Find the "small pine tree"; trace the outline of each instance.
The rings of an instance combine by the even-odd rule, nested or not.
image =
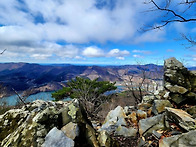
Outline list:
[[[76,98],[80,100],[86,110],[88,114],[88,115],[92,117],[95,113],[96,114],[101,105],[102,104],[108,100],[108,96],[104,95],[104,93],[116,89],[115,83],[112,83],[108,81],[98,81],[98,79],[92,80],[84,78],[79,77],[75,77],[77,78],[73,79],[67,83],[67,87],[62,87],[64,88],[54,93],[52,93],[52,97],[56,99],[54,100],[59,100],[68,97],[72,98]]]

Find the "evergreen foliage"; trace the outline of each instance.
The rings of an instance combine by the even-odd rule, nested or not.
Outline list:
[[[74,98],[76,98],[80,100],[84,106],[88,114],[92,116],[94,112],[94,114],[97,112],[101,105],[109,99],[109,97],[103,94],[109,91],[117,89],[117,87],[113,85],[115,85],[115,83],[112,83],[108,81],[98,81],[98,79],[92,80],[85,78],[79,77],[75,77],[77,78],[73,79],[67,83],[67,87],[62,87],[64,88],[52,94],[52,97],[56,99],[54,100],[59,100],[67,97]]]

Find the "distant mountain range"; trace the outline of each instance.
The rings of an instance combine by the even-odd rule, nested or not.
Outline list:
[[[5,87],[0,89],[0,97],[7,95],[12,94],[12,87],[17,91],[23,91],[35,88],[39,91],[38,88],[41,87],[43,88],[45,85],[45,89],[52,90],[58,89],[67,81],[78,76],[86,77],[92,79],[98,78],[98,80],[105,80],[114,82],[115,81],[123,81],[126,77],[126,75],[131,75],[140,76],[141,71],[145,71],[149,78],[154,78],[161,79],[163,72],[163,66],[153,65],[155,64],[139,65],[134,65],[112,66],[84,66],[80,65],[62,64],[40,65],[41,64],[18,63],[0,63],[0,81],[1,87]],[[46,85],[51,85],[47,87]]]

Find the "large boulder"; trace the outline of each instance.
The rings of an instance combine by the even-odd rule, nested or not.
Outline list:
[[[192,71],[188,71],[188,69],[184,67],[182,63],[177,60],[177,59],[173,57],[166,60],[165,59],[164,66],[164,87],[168,92],[169,90],[169,96],[170,96],[172,101],[179,105],[183,103],[184,102],[196,102],[196,73]]]
[[[165,123],[165,114],[159,114],[159,115],[152,117],[148,117],[150,118],[143,119],[139,121],[139,133],[141,137],[143,136],[147,136],[151,134],[153,134],[151,133],[155,130],[159,130],[160,129],[164,130],[168,129],[166,127],[167,125]]]
[[[93,127],[91,123],[88,119],[86,113],[84,109],[77,99],[75,99],[70,102],[57,102],[47,101],[38,100],[25,106],[20,109],[15,109],[7,111],[6,113],[0,116],[0,133],[1,131],[0,140],[1,146],[5,147],[12,146],[17,146],[30,147],[28,146],[40,147],[43,143],[47,144],[50,143],[51,136],[52,136],[57,133],[60,138],[53,137],[53,141],[58,144],[61,137],[66,139],[70,141],[71,146],[73,145],[71,140],[65,137],[65,135],[69,136],[75,143],[76,145],[80,144],[84,144],[88,146],[98,147],[99,143],[96,137],[96,132]],[[52,135],[47,133],[52,130]],[[61,144],[62,145],[66,142],[62,141]],[[61,127],[63,131],[60,131]],[[71,131],[68,129],[74,129]],[[50,137],[46,137],[47,134]],[[56,127],[56,129],[52,128]],[[62,132],[64,135],[63,137]]]
[[[25,106],[20,109],[15,109],[7,111],[6,113],[0,116],[0,132],[4,132],[0,135],[1,136],[0,143],[1,141],[1,146],[22,146],[26,147],[31,146],[41,146],[42,143],[43,145],[44,139],[45,137],[50,130],[51,129],[56,126],[57,128],[61,127],[61,120],[62,120],[60,116],[61,111],[60,111],[62,107],[63,107],[68,103],[61,103],[47,102],[39,100],[37,100],[32,103]]]
[[[106,117],[104,122],[100,129],[99,130],[100,132],[104,130],[109,134],[111,135],[112,134],[126,136],[124,137],[136,136],[137,132],[137,129],[133,127],[130,127],[127,122],[126,119],[131,118],[129,116],[131,115],[131,117],[133,113],[131,113],[131,114],[127,116],[123,108],[121,106],[117,106],[115,109],[110,111]],[[146,117],[146,114],[144,111],[145,115],[145,116],[143,116],[144,114],[140,112],[141,113],[141,117]]]
[[[168,108],[166,108],[166,111],[168,119],[178,125],[182,128],[187,131],[194,130],[196,129],[196,120],[192,118],[192,116],[186,112],[180,109]]]
[[[104,122],[101,128],[100,127],[100,131],[102,130],[106,130],[109,134],[113,133],[118,127],[119,126],[127,126],[127,123],[125,119],[126,118],[126,114],[124,112],[122,107],[120,106],[117,107],[113,110],[110,111],[106,117]]]

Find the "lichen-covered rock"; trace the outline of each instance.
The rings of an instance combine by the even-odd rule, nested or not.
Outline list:
[[[0,115],[0,144],[2,140],[7,136],[18,128],[26,119],[29,114],[29,112],[28,111],[24,111],[20,109],[13,109],[8,111],[2,115]]]
[[[188,113],[194,118],[196,118],[196,106],[192,106],[186,109],[187,114]]]
[[[55,127],[59,129],[66,125],[70,128],[66,129],[66,133],[70,135],[73,139],[76,138],[76,143],[86,143],[91,146],[96,147],[100,146],[99,145],[96,137],[96,133],[91,123],[88,119],[83,107],[80,104],[78,100],[75,99],[70,102],[55,102],[38,100],[25,106],[20,109],[11,110],[0,116],[0,133],[1,131],[0,140],[1,146],[6,147],[10,146],[19,147],[17,146],[28,147],[32,146],[35,147],[39,147],[45,142],[45,137],[50,130]],[[72,131],[68,130],[73,129]]]
[[[151,103],[151,105],[156,98],[154,95],[145,95],[147,96],[143,96],[142,101],[142,103]]]
[[[196,129],[196,120],[190,117],[192,116],[190,115],[186,112],[180,109],[169,108],[167,107],[165,108],[166,110],[167,116],[169,120],[177,124],[181,127],[187,131],[194,130]]]
[[[59,121],[61,120],[59,116],[62,106],[66,105],[66,103],[61,104],[52,102],[47,102],[39,100],[37,100],[32,103],[25,106],[20,109],[14,109],[7,112],[3,115],[1,117],[1,121],[5,125],[1,125],[1,132],[5,132],[0,141],[1,141],[1,146],[22,146],[26,147],[31,146],[40,146],[44,143],[44,138],[50,129],[56,126],[59,127]],[[9,129],[9,131],[6,130]]]
[[[104,130],[100,132],[98,138],[98,139],[100,146],[105,147],[117,147],[117,143],[113,140],[105,130]]]
[[[43,143],[42,147],[74,147],[74,141],[66,136],[61,130],[58,130],[55,126],[46,136],[44,144]]]
[[[121,135],[125,137],[129,137],[134,136],[134,138],[137,134],[137,129],[135,128],[129,127],[129,128],[122,126],[117,126],[119,127],[115,130],[114,134],[119,135]]]
[[[148,103],[139,103],[138,106],[139,111],[140,110],[147,111],[152,107],[152,104]]]
[[[160,140],[159,143],[159,147],[195,147],[196,145],[196,130],[194,130],[187,133],[184,133],[180,135],[175,135],[171,137],[166,137]]]
[[[63,131],[65,135],[73,140],[78,136],[79,136],[79,128],[78,124],[71,122],[61,128],[61,131]]]
[[[174,93],[185,94],[188,90],[182,86],[174,85],[170,85],[170,83],[165,83],[165,88],[169,90],[170,92]]]
[[[156,113],[156,115],[165,111],[165,107],[173,107],[169,100],[155,100],[153,104],[152,111],[155,115]]]
[[[164,68],[164,88],[170,92],[169,95],[172,101],[179,105],[183,103],[184,102],[196,102],[196,76],[195,72],[191,71],[188,71],[187,68],[184,67],[182,63],[177,60],[173,57],[166,60],[165,59]]]

